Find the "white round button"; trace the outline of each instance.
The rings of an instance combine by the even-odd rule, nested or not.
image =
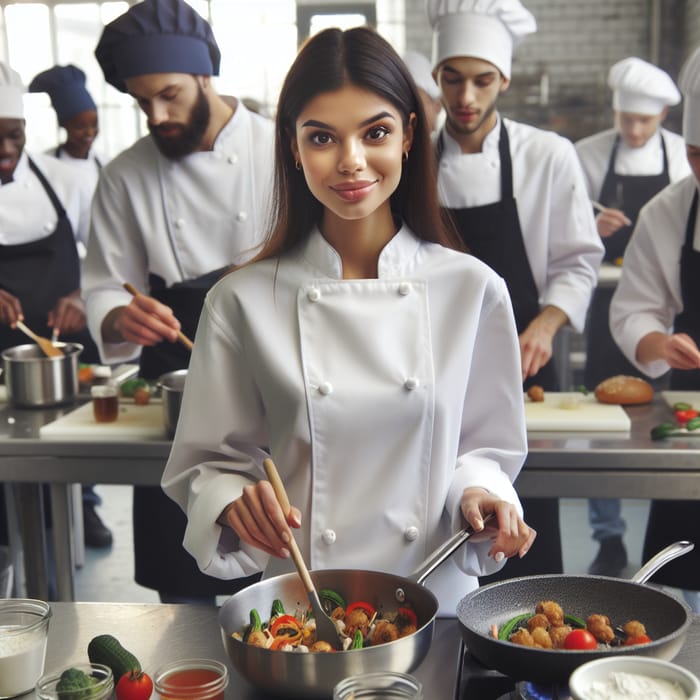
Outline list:
[[[409,391],[413,391],[419,387],[420,383],[419,379],[416,377],[408,377],[404,383],[404,388]]]
[[[321,297],[321,293],[319,289],[314,287],[310,289],[307,293],[307,297],[309,301],[314,302],[318,301]]]
[[[242,211],[237,214],[236,218],[238,222],[244,222],[247,220],[248,216],[247,212],[243,211]]]
[[[407,541],[414,541],[418,538],[419,532],[418,528],[415,526],[411,526],[407,528],[404,533],[404,536]]]
[[[336,539],[336,534],[334,530],[330,529],[325,529],[322,534],[322,538],[325,543],[329,545],[335,543]]]
[[[398,290],[400,295],[404,296],[408,295],[411,291],[411,285],[407,282],[401,282],[399,285]]]
[[[184,219],[180,218],[179,218],[175,220],[174,224],[176,228],[181,229],[184,227],[185,223]]]
[[[233,154],[228,157],[228,162],[231,164],[236,164],[238,161],[238,156],[235,154]]]
[[[333,391],[333,385],[329,382],[324,382],[320,384],[318,389],[319,393],[324,396],[330,395]]]

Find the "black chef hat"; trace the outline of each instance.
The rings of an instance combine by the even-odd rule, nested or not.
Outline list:
[[[220,53],[210,26],[192,7],[182,0],[145,0],[129,8],[127,12],[106,25],[95,51],[95,55],[103,71],[106,81],[123,92],[127,92],[124,80],[132,77],[154,73],[184,73],[198,75],[219,75]]]
[[[29,84],[29,92],[44,92],[48,93],[57,116],[59,124],[63,124],[72,117],[85,111],[96,111],[95,103],[85,87],[86,79],[85,72],[73,65],[69,64],[64,66],[56,66],[40,73]]]

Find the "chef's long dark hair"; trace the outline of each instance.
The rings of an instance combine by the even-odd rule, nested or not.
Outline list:
[[[275,175],[271,232],[257,259],[268,258],[284,253],[306,238],[314,226],[320,223],[323,207],[308,188],[303,172],[297,169],[291,145],[298,116],[307,104],[319,94],[336,91],[348,84],[371,91],[389,101],[401,115],[405,130],[412,112],[417,116],[411,150],[403,167],[399,184],[391,199],[392,212],[409,226],[419,238],[463,251],[463,245],[448,216],[441,210],[438,200],[435,157],[421,100],[408,68],[387,41],[369,27],[358,27],[344,31],[336,28],[324,30],[307,40],[300,50],[284,81],[277,106],[275,156]]]

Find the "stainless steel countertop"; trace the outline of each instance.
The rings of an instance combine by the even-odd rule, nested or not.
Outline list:
[[[50,624],[46,663],[46,671],[58,670],[87,659],[87,644],[97,634],[112,634],[141,661],[143,669],[152,674],[159,665],[169,661],[193,657],[218,659],[227,663],[232,678],[224,697],[239,700],[271,700],[268,696],[255,690],[233,669],[222,644],[217,617],[218,609],[203,606],[181,605],[89,603],[51,603],[53,616]],[[470,675],[488,676],[493,674],[468,659],[462,664],[463,651],[458,621],[440,617],[436,622],[434,639],[429,652],[422,664],[413,672],[424,684],[426,698],[433,700],[455,700]],[[674,661],[700,676],[700,615],[694,615],[686,644]],[[33,692],[21,697],[27,699],[37,697]]]

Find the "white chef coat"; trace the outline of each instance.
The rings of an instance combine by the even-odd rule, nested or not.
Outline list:
[[[248,261],[265,234],[273,167],[274,123],[250,112],[239,102],[235,113],[218,135],[212,151],[198,151],[178,160],[171,160],[161,154],[150,135],[142,138],[103,167],[93,203],[91,229],[94,245],[89,246],[84,267],[83,290],[86,299],[89,329],[96,341],[103,361],[110,364],[130,360],[140,353],[140,346],[129,343],[107,344],[102,342],[101,325],[106,314],[114,308],[130,303],[130,295],[121,287],[125,281],[147,294],[149,272],[161,276],[167,285],[195,278],[229,264]]]
[[[680,280],[680,252],[684,242],[688,217],[697,184],[695,177],[691,175],[666,187],[642,208],[632,237],[626,249],[621,278],[612,299],[610,310],[610,326],[613,337],[629,360],[643,372],[654,378],[660,376],[669,370],[670,366],[663,359],[641,364],[635,358],[638,342],[650,332],[672,333],[675,316],[683,310]],[[693,248],[700,251],[700,217],[697,217]]]
[[[161,484],[189,515],[184,544],[206,574],[229,579],[262,569],[266,577],[289,571],[292,563],[239,543],[233,532],[214,523],[222,509],[241,494],[244,485],[264,477],[258,445],[268,445],[291,500],[304,514],[296,539],[311,569],[352,568],[389,571],[400,576],[410,574],[436,546],[462,527],[460,500],[464,487],[480,486],[521,507],[512,485],[522,465],[527,448],[521,387],[519,348],[510,299],[503,280],[476,258],[419,240],[404,226],[380,253],[378,279],[342,280],[341,258],[316,229],[298,252],[246,266],[221,280],[208,295],[200,322],[175,439]],[[466,545],[427,579],[427,586],[439,597],[441,612],[454,616],[458,600],[478,584],[473,575],[491,573],[502,566],[486,556],[490,542]]]
[[[56,156],[57,146],[45,152],[49,155],[56,157],[61,161],[74,168],[88,181],[93,193],[98,181],[102,166],[106,164],[107,160],[101,154],[97,154],[94,148],[91,148],[86,159],[73,157],[62,147],[58,152],[58,156]]]
[[[32,242],[49,236],[55,231],[58,219],[56,211],[43,186],[29,166],[29,155],[52,187],[65,210],[77,242],[84,244],[88,241],[91,194],[78,173],[56,159],[43,154],[28,154],[25,148],[13,173],[13,181],[0,186],[0,245],[17,245]]]
[[[663,173],[663,155],[661,139],[663,135],[668,160],[669,176],[670,182],[675,182],[687,176],[691,172],[686,153],[686,146],[683,137],[661,127],[642,147],[632,149],[621,139],[617,151],[615,163],[615,173],[624,176],[640,176],[657,175]],[[597,200],[600,195],[616,137],[618,133],[615,129],[609,129],[576,142],[575,147],[583,168],[587,189],[590,199]]]
[[[559,135],[504,118],[509,139],[512,163],[513,187],[526,252],[542,306],[553,305],[566,312],[572,327],[580,333],[583,329],[586,313],[604,251],[597,232],[580,165],[572,144]],[[451,208],[475,207],[500,201],[500,161],[498,149],[500,138],[500,114],[495,128],[486,136],[480,153],[462,154],[458,143],[444,130],[444,149],[439,168],[438,181],[441,205]]]

